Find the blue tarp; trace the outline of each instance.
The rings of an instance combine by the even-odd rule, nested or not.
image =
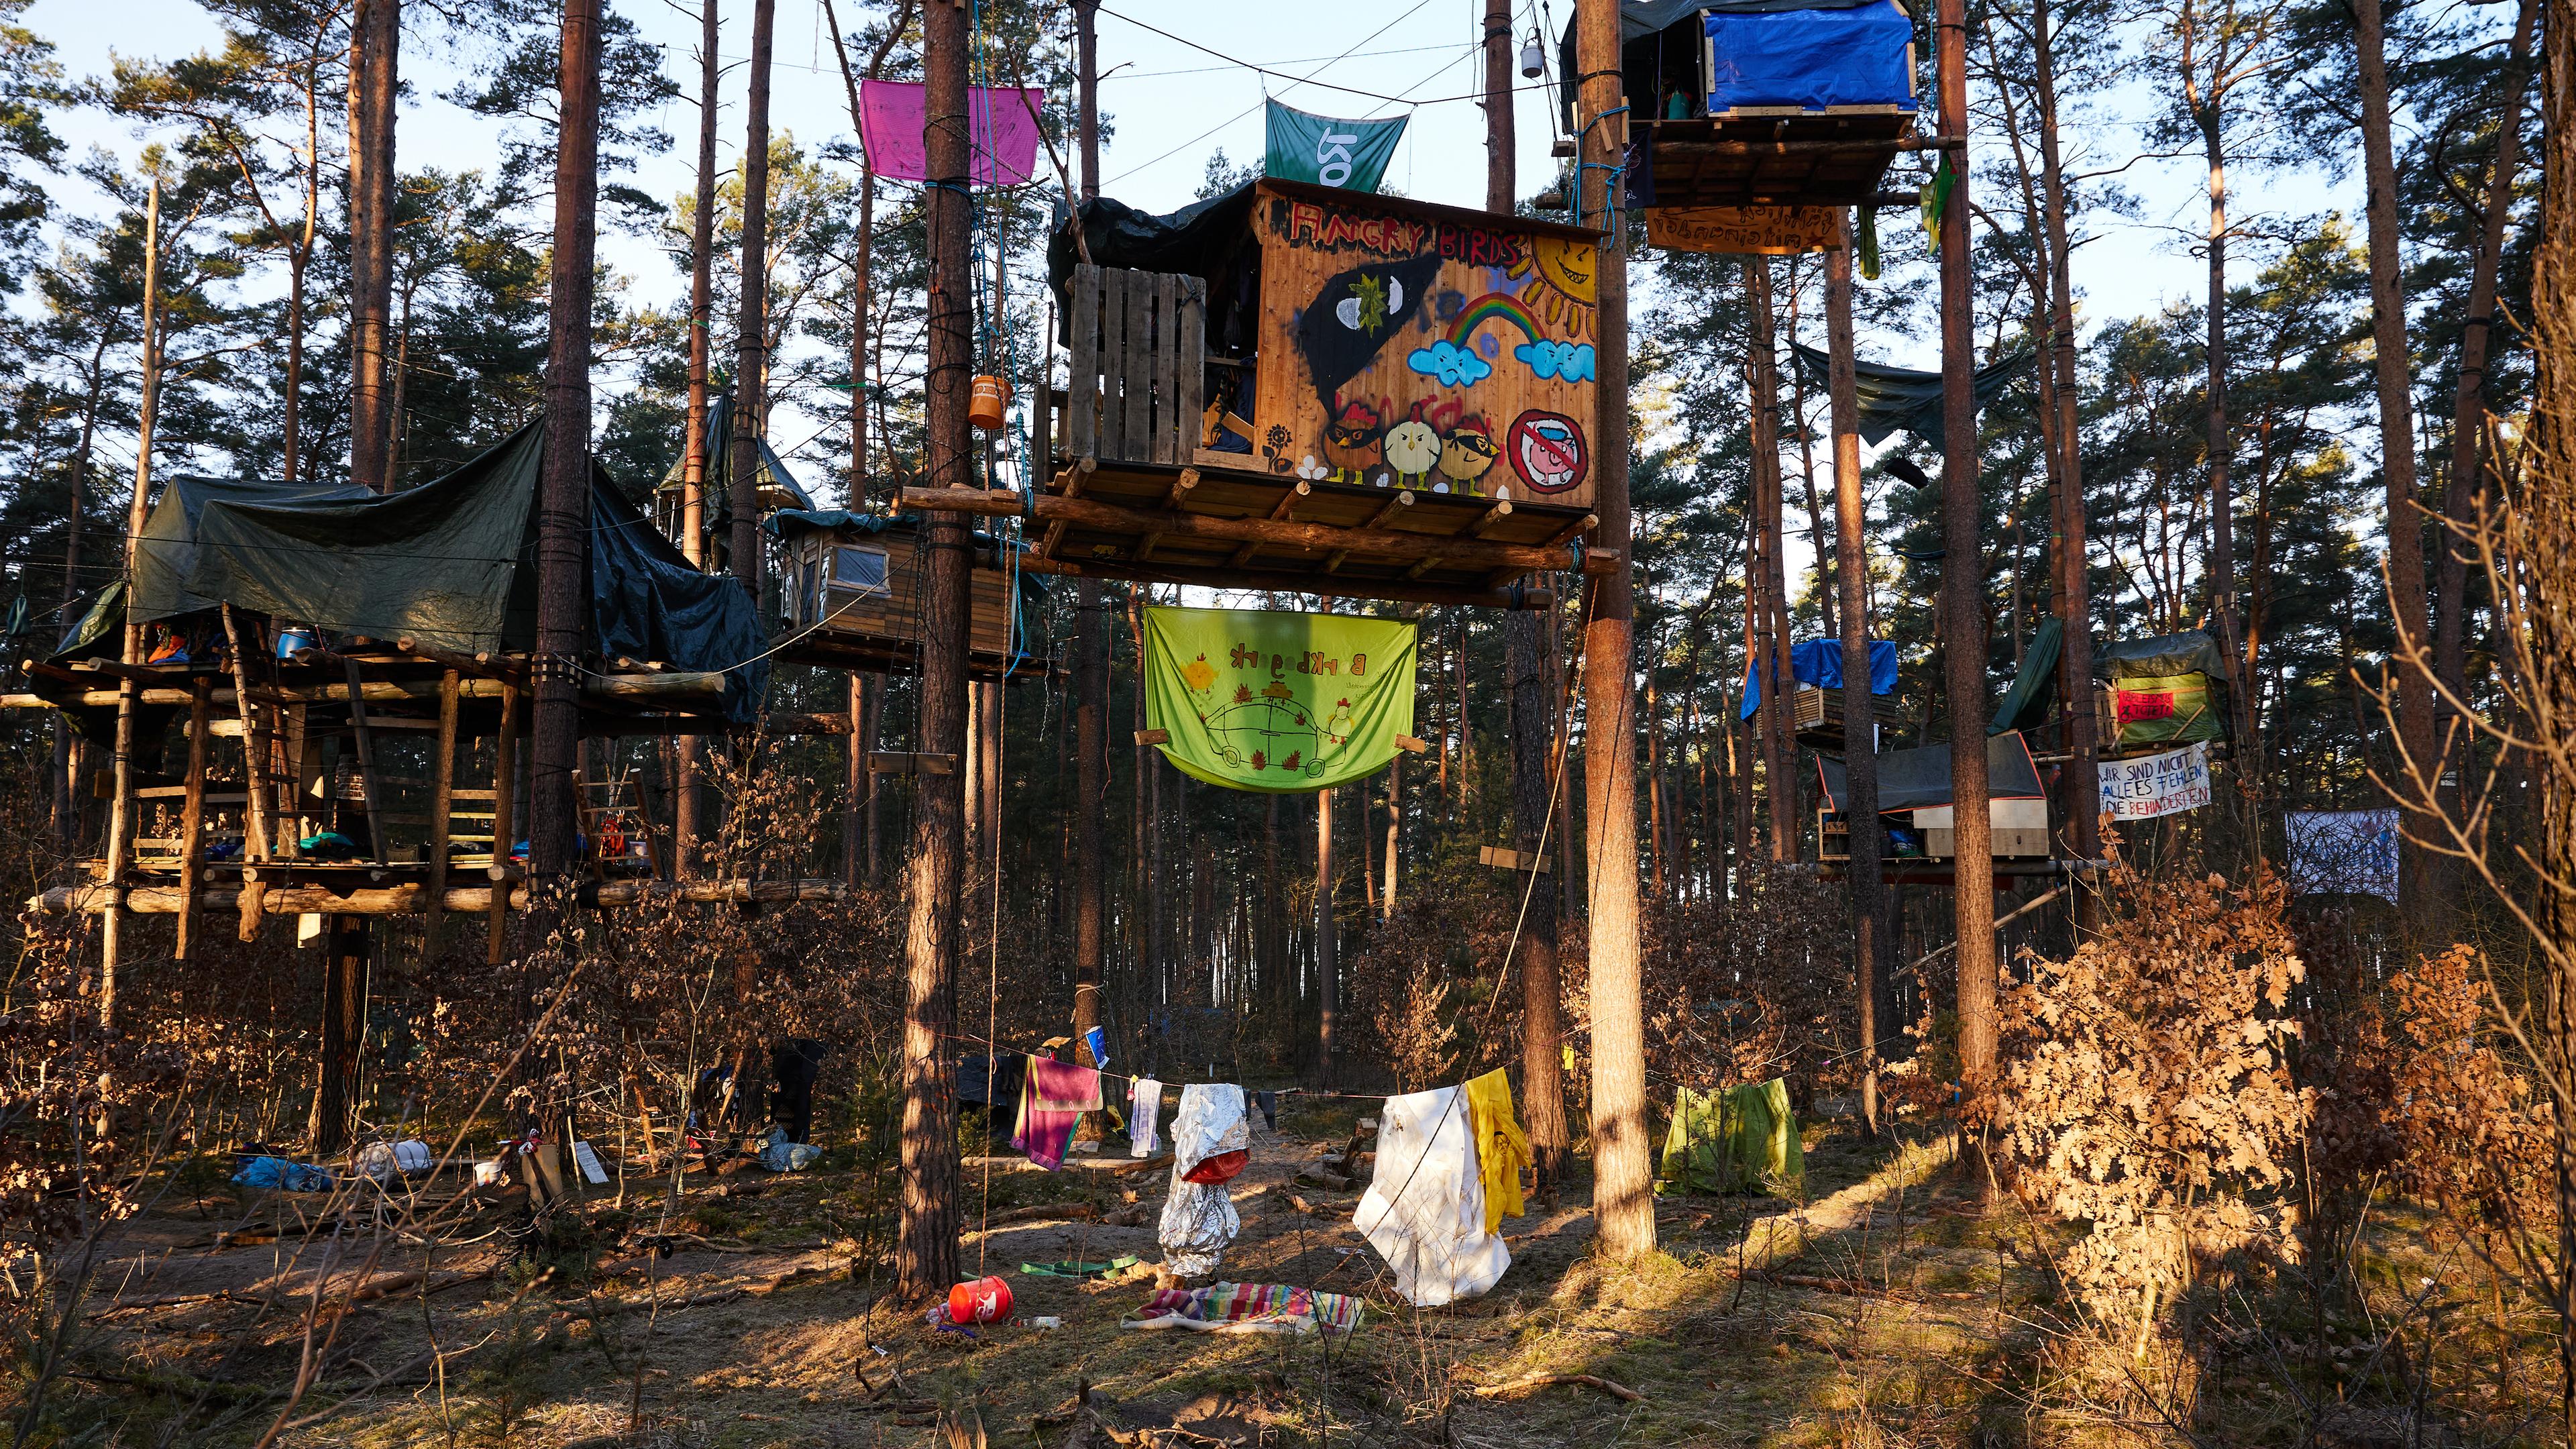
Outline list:
[[[1703,21],[1711,48],[1708,107],[1712,114],[1740,106],[1823,108],[1828,106],[1897,104],[1911,110],[1915,105],[1907,56],[1914,24],[1894,1],[1845,9],[1804,9],[1751,14],[1712,12]]]
[[[1840,640],[1814,639],[1793,644],[1789,655],[1793,681],[1826,689],[1840,689],[1843,685],[1841,645]],[[1887,640],[1872,640],[1869,645],[1871,694],[1884,695],[1893,692],[1898,676],[1898,658],[1895,646]],[[1740,714],[1742,718],[1751,719],[1760,704],[1761,688],[1757,670],[1748,670]]]

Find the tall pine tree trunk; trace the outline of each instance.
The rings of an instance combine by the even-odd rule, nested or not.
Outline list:
[[[2063,630],[2060,695],[2068,726],[2066,745],[2070,755],[2064,801],[2069,845],[2078,859],[2099,859],[2098,786],[2099,721],[2094,713],[2087,521],[2082,479],[2079,395],[2072,302],[2068,192],[2061,154],[2050,0],[2034,0],[2033,35],[2048,267],[2049,357],[2057,452],[2058,603]],[[2096,909],[2093,892],[2077,891],[2079,920],[2090,923]]]
[[[690,318],[680,546],[689,562],[703,568],[705,560],[705,484],[708,472],[708,401],[712,313],[712,268],[719,76],[719,0],[702,0],[700,47],[701,80],[697,182],[692,216]],[[676,736],[675,877],[685,879],[693,874],[701,831],[701,743],[695,735]]]
[[[578,764],[578,658],[586,642],[587,546],[590,518],[590,333],[598,161],[600,0],[567,0],[563,11],[554,231],[549,304],[549,355],[546,375],[547,423],[539,501],[537,654],[532,663],[534,709],[529,784],[531,885],[552,882],[572,869],[576,813],[574,779]]]
[[[352,368],[350,410],[352,482],[381,493],[391,491],[394,419],[388,398],[394,391],[386,356],[393,273],[391,234],[394,208],[400,0],[360,0],[352,24],[349,93],[349,222]]]
[[[2442,770],[2435,738],[2434,697],[2412,656],[2430,651],[2422,515],[2418,508],[2411,360],[2406,333],[2389,91],[2380,0],[2353,0],[2358,84],[2361,96],[2372,321],[2383,472],[2386,484],[2387,588],[2398,653],[2410,664],[2390,671],[2389,685],[2397,692],[2397,741],[2412,769],[2437,782]],[[2429,946],[2448,943],[2452,913],[2447,859],[2414,843],[2412,830],[2401,837],[2400,912]]]
[[[1873,1134],[1885,1129],[1878,1093],[1882,1045],[1898,1031],[1887,941],[1887,916],[1878,797],[1874,706],[1870,683],[1865,500],[1862,490],[1852,304],[1852,260],[1847,216],[1843,246],[1829,252],[1826,301],[1830,363],[1829,380],[1835,498],[1837,585],[1841,596],[1840,633],[1847,798],[1842,809],[1848,832],[1850,899],[1861,1056],[1861,1105],[1864,1124]]]
[[[775,0],[754,0],[748,91],[738,318],[734,404],[727,471],[730,516],[729,561],[731,570],[758,606],[762,590],[759,493],[762,437],[766,422],[767,326],[767,209],[769,182],[769,100]]]
[[[1594,1206],[1600,1246],[1612,1259],[1635,1259],[1655,1250],[1656,1238],[1643,1063],[1636,799],[1636,736],[1631,685],[1634,610],[1628,465],[1630,447],[1627,271],[1621,198],[1609,193],[1624,147],[1620,63],[1621,25],[1617,0],[1578,0],[1576,19],[1582,190],[1576,215],[1608,224],[1609,233],[1597,251],[1598,409],[1592,433],[1596,483],[1597,546],[1617,552],[1614,571],[1590,578],[1583,668],[1586,705],[1586,833],[1593,850],[1587,871],[1593,1086]]]

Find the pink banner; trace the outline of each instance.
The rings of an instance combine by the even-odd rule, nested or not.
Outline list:
[[[970,137],[973,150],[973,184],[989,186],[1025,184],[1034,173],[1043,92],[1035,87],[969,90]],[[921,83],[868,80],[862,83],[862,141],[871,166],[877,174],[891,179],[928,181],[924,148],[926,97]]]

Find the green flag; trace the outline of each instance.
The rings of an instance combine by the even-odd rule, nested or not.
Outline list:
[[[1408,622],[1348,615],[1157,607],[1145,610],[1148,726],[1167,735],[1160,747],[1175,767],[1203,783],[1273,793],[1312,792],[1362,778],[1386,766],[1413,725],[1416,626]]]
[[[1406,129],[1407,117],[1379,120],[1344,120],[1305,113],[1272,100],[1266,103],[1267,145],[1264,174],[1273,178],[1302,181],[1374,193],[1378,190],[1386,166]]]

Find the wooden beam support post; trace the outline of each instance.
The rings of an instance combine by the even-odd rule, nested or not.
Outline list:
[[[452,830],[451,813],[454,801],[454,764],[461,678],[459,671],[451,667],[443,674],[438,725],[433,749],[428,854],[428,899],[424,929],[423,963],[435,960],[439,949],[448,869],[448,852]]]
[[[1268,516],[1273,521],[1293,521],[1293,511],[1297,501],[1311,493],[1311,483],[1300,478],[1282,495]],[[1241,568],[1250,563],[1259,551],[1258,543],[1246,543],[1231,557],[1231,567]]]
[[[188,759],[178,857],[183,907],[176,926],[174,959],[192,960],[199,920],[197,900],[203,867],[203,818],[211,718],[213,676],[201,675],[195,677],[188,729]]]
[[[507,899],[515,832],[514,812],[519,703],[520,692],[514,685],[503,692],[493,780],[492,852],[486,876],[494,883],[493,900],[488,911],[487,964],[498,965],[506,959]]]
[[[906,488],[897,505],[905,510],[1002,516],[1030,510],[1043,522],[1062,518],[1074,526],[1137,536],[1174,536],[1280,546],[1323,552],[1345,547],[1357,554],[1410,564],[1434,555],[1463,567],[1539,572],[1563,569],[1568,561],[1561,550],[1382,530],[1376,531],[1283,521],[1133,510],[1092,500],[1076,500],[1044,495],[1032,499],[1008,490]],[[1617,568],[1617,550],[1588,549],[1581,565],[1588,574]]]

